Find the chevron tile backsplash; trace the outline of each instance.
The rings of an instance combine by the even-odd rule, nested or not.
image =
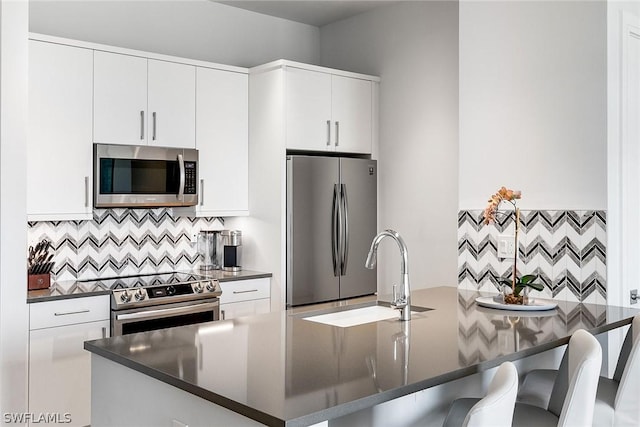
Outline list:
[[[28,244],[33,245],[45,238],[51,241],[55,252],[54,257],[55,267],[53,271],[55,281],[93,278],[191,269],[200,264],[196,245],[191,244],[190,237],[192,230],[207,229],[223,229],[221,218],[190,218],[173,216],[172,210],[167,208],[156,209],[94,209],[93,220],[85,221],[28,222]]]
[[[606,304],[606,213],[602,211],[521,211],[521,225],[518,242],[518,259],[517,270],[519,275],[535,274],[545,286],[539,297],[581,302]],[[497,259],[497,238],[499,234],[514,235],[513,214],[484,226],[482,210],[465,211],[458,213],[458,283],[460,288],[487,291],[499,290],[498,282],[499,278],[509,278],[512,270],[513,259]]]

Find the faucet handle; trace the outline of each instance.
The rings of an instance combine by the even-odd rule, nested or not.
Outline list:
[[[393,284],[393,295],[392,297],[393,301],[391,301],[391,307],[396,308],[401,308],[406,307],[407,303],[407,296],[405,295],[398,295],[398,293],[396,290],[397,286]]]
[[[406,306],[406,300],[407,300],[405,295],[398,295],[397,291],[397,287],[394,283],[394,285],[392,285],[392,299],[391,306],[395,308],[401,308],[405,306]]]

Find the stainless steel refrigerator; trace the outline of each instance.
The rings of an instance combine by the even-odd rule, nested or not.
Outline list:
[[[319,302],[336,300],[375,293],[377,289],[376,271],[363,267],[372,239],[376,236],[377,224],[377,165],[375,160],[351,158],[289,155],[287,162],[287,307]]]

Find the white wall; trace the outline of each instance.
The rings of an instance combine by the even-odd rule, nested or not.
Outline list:
[[[249,67],[282,58],[317,64],[319,55],[319,31],[317,27],[268,16],[204,0],[142,0],[120,1],[88,0],[62,1],[52,0],[30,0],[29,31],[74,39],[238,66]]]
[[[523,209],[607,209],[607,100],[606,1],[561,2],[511,1],[482,2],[460,1],[460,134],[459,191],[460,209],[482,209],[490,195],[503,185],[523,191],[523,199],[519,205]]]
[[[26,400],[28,320],[26,270],[26,204],[25,191],[27,102],[28,48],[27,44],[28,10],[26,1],[0,0],[0,237],[0,325],[0,415],[4,426],[5,413],[24,413],[27,408]]]
[[[321,65],[380,76],[379,173],[379,229],[392,228],[402,235],[408,245],[410,275],[413,288],[457,284],[457,233],[458,89],[458,2],[406,2],[382,8],[321,28]],[[391,293],[391,283],[399,284],[400,262],[397,246],[392,241],[381,244],[378,260],[380,293]]]

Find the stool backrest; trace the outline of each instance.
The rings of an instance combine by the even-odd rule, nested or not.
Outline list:
[[[491,382],[488,389],[487,395],[474,405],[470,410],[466,416],[463,423],[463,427],[480,427],[485,426],[500,427],[502,426],[507,427],[511,426],[518,387],[518,375],[517,370],[512,362],[504,362],[499,368]]]
[[[602,360],[602,350],[597,340],[587,331],[580,329],[573,334],[569,342],[568,350],[568,389],[559,418],[558,427],[571,426],[592,426],[595,401]]]

